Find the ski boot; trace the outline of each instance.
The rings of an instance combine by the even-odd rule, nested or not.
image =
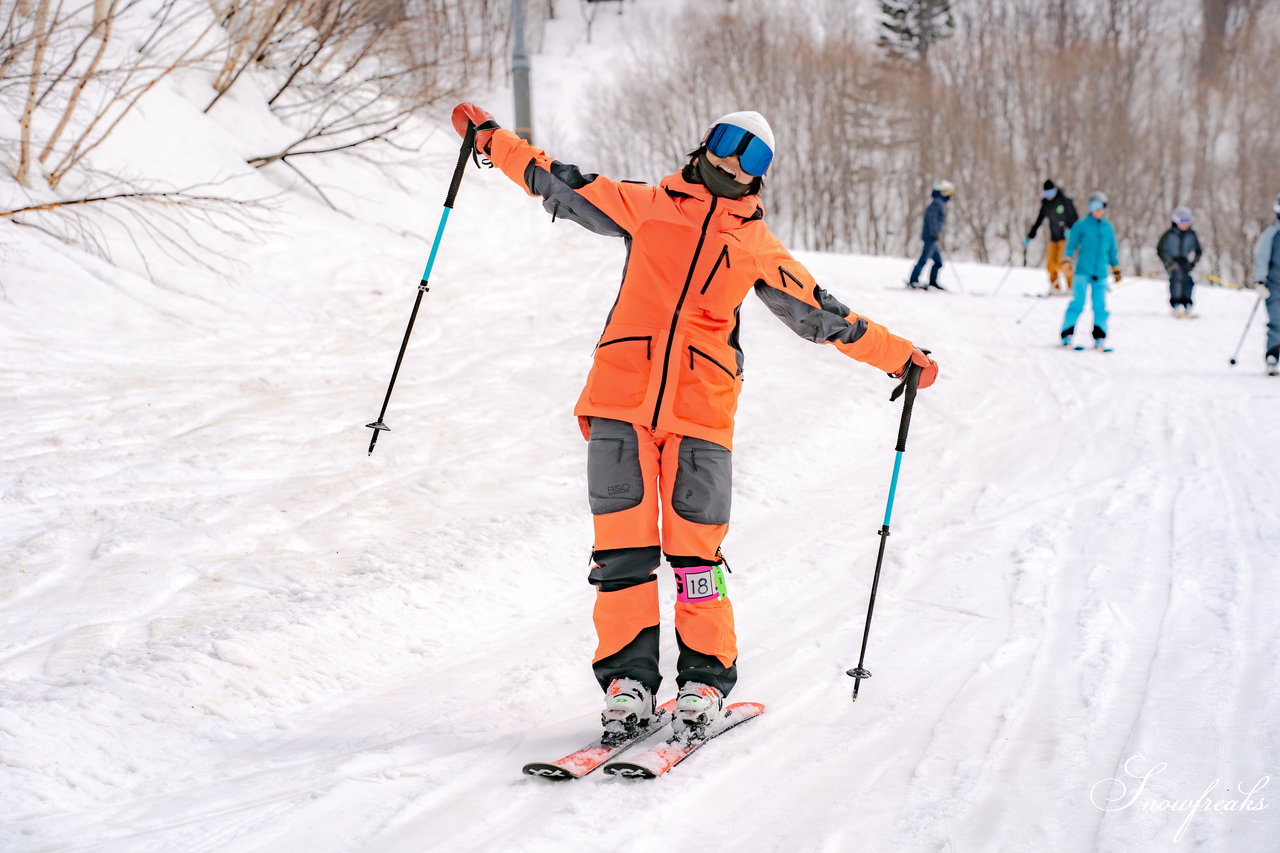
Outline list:
[[[723,695],[716,687],[696,682],[688,682],[680,688],[677,698],[673,727],[676,733],[693,738],[704,736],[721,718],[723,713]]]
[[[602,712],[603,740],[605,744],[631,738],[652,724],[655,713],[655,704],[652,692],[639,681],[628,678],[617,678],[612,681],[606,691],[604,712]]]
[[[1266,358],[1267,372],[1268,376],[1280,376],[1280,355],[1273,353],[1267,353]]]
[[[1068,331],[1064,331],[1061,336],[1061,343],[1062,347],[1067,348],[1071,347],[1073,337],[1073,333]]]

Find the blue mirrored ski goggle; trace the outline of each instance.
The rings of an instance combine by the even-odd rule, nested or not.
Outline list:
[[[774,153],[767,144],[751,133],[734,125],[724,123],[714,126],[707,139],[706,148],[717,157],[726,158],[737,156],[743,171],[753,176],[763,176],[770,166]]]
[[[1090,212],[1094,212],[1105,209],[1107,206],[1105,202],[1094,200],[1088,203],[1088,209]]]
[[[1054,198],[1057,194],[1057,189],[1050,189],[1048,190],[1042,190],[1042,197],[1045,199],[1050,199]]]
[[[1193,218],[1189,217],[1178,217],[1175,221],[1175,223],[1180,224],[1191,224]]]

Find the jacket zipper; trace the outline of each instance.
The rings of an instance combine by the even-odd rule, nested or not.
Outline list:
[[[728,259],[727,245],[722,247],[721,253],[717,258],[716,262],[701,289],[699,294],[705,294],[710,285],[722,262],[728,270],[731,266]]]
[[[646,358],[651,360],[651,336],[630,336],[610,340],[601,343],[597,345],[597,349],[607,346],[624,342],[643,341],[646,343]]]
[[[710,207],[702,225],[700,236],[693,255],[679,299],[675,307],[666,343],[660,385],[651,422],[651,429],[657,429],[660,410],[668,378],[674,335],[682,307],[690,287],[692,279],[711,219],[716,209],[718,197],[712,196]]]
[[[690,370],[694,370],[694,355],[699,356],[709,362],[732,378],[736,378],[736,375],[716,359],[708,354],[690,345],[688,348],[690,355]]]

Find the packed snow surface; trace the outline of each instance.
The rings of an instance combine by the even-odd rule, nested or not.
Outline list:
[[[587,665],[593,646],[584,445],[571,411],[621,274],[623,244],[550,219],[497,171],[467,171],[374,455],[365,453],[458,151],[443,116],[414,163],[391,178],[355,159],[311,166],[343,214],[294,185],[250,243],[193,231],[227,276],[157,256],[148,279],[123,245],[114,265],[28,229],[0,226],[0,843],[5,851],[565,851],[696,844],[751,851],[1274,850],[1280,579],[1280,381],[1262,375],[1262,323],[1255,318],[1235,368],[1228,364],[1256,296],[1199,286],[1199,319],[1172,319],[1161,280],[1127,279],[1112,292],[1114,353],[1074,352],[1055,345],[1065,300],[1025,298],[1046,288],[1043,270],[949,264],[944,295],[901,288],[912,259],[797,253],[821,283],[852,307],[936,352],[942,378],[918,397],[898,489],[860,699],[849,702],[901,413],[885,374],[794,337],[752,296],[742,310],[747,383],[737,425],[734,521],[726,543],[741,650],[738,699],[764,702],[770,710],[653,783],[592,776],[560,786],[520,775],[524,761],[555,759],[594,734],[600,694]],[[258,120],[249,97],[203,116],[182,97],[191,80],[171,86],[170,131],[205,140],[208,162],[242,173],[246,129]],[[285,178],[257,173],[243,192],[265,197]],[[665,624],[665,698],[673,693],[674,637]],[[143,115],[121,137],[149,132]]]

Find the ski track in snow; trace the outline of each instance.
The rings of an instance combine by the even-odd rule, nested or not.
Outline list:
[[[1117,352],[1104,357],[1037,346],[1054,317],[1030,327],[1009,324],[1022,301],[885,292],[872,282],[903,261],[804,255],[812,270],[860,309],[936,346],[944,380],[920,396],[902,477],[860,702],[848,701],[891,458],[897,416],[883,376],[792,338],[756,304],[743,309],[749,380],[740,423],[736,518],[727,545],[743,650],[740,696],[769,703],[768,714],[648,786],[596,777],[557,787],[518,776],[519,764],[564,753],[590,733],[596,694],[588,671],[590,590],[582,581],[590,532],[581,494],[582,443],[568,410],[617,279],[618,247],[534,220],[513,203],[512,233],[532,233],[519,255],[546,254],[537,290],[496,259],[491,284],[511,312],[528,318],[526,339],[492,351],[468,337],[467,296],[439,278],[374,458],[364,456],[370,379],[381,380],[388,340],[347,362],[368,340],[353,322],[316,344],[314,321],[264,337],[251,323],[230,324],[168,363],[166,339],[115,340],[109,366],[89,340],[5,382],[19,403],[5,415],[6,554],[0,744],[7,797],[0,839],[8,850],[557,850],[608,833],[695,832],[712,812],[758,850],[840,850],[856,844],[907,850],[1126,849],[1171,841],[1181,817],[1133,809],[1107,814],[1089,805],[1090,790],[1138,754],[1170,764],[1153,796],[1191,798],[1217,776],[1230,786],[1266,775],[1277,750],[1267,724],[1278,704],[1266,674],[1278,642],[1272,612],[1276,464],[1255,438],[1276,411],[1279,388],[1216,364],[1244,300],[1229,292],[1202,293],[1206,320],[1184,325],[1157,315],[1158,284],[1116,291]],[[1251,813],[1195,815],[1184,839],[1198,849],[1263,849],[1266,825]],[[502,203],[507,187],[482,177],[471,190]],[[1182,346],[1186,369],[1148,354]],[[502,394],[502,413],[478,402],[483,389]],[[972,266],[964,279],[981,287],[984,269]]]
[[[919,396],[906,452],[859,702],[849,701],[900,414],[884,375],[793,337],[751,296],[742,311],[747,383],[737,430],[734,522],[726,544],[742,654],[736,699],[764,701],[770,711],[651,784],[595,776],[559,786],[519,775],[523,762],[557,757],[593,735],[600,694],[590,675],[592,589],[584,582],[592,532],[584,492],[585,447],[571,412],[622,269],[623,246],[548,217],[497,173],[468,173],[373,457],[365,452],[457,149],[452,136],[436,134],[401,191],[356,164],[317,166],[316,180],[343,187],[353,219],[294,197],[262,242],[232,249],[245,272],[223,282],[158,261],[159,285],[26,231],[0,233],[0,698],[0,849],[7,851],[559,851],[706,837],[751,851],[1271,850],[1275,810],[1183,813],[1133,807],[1104,812],[1090,800],[1133,767],[1167,766],[1142,792],[1146,799],[1231,798],[1277,769],[1280,469],[1271,437],[1280,412],[1280,384],[1260,376],[1256,325],[1237,368],[1226,366],[1252,296],[1197,287],[1201,320],[1171,320],[1160,280],[1127,282],[1112,293],[1114,354],[1076,353],[1053,345],[1065,301],[1020,298],[1045,286],[1042,270],[1017,270],[993,298],[1003,268],[959,264],[969,296],[891,290],[911,260],[800,253],[819,281],[855,309],[936,350],[942,380]],[[674,635],[664,620],[665,672],[673,677]],[[669,569],[659,587],[673,601]]]

